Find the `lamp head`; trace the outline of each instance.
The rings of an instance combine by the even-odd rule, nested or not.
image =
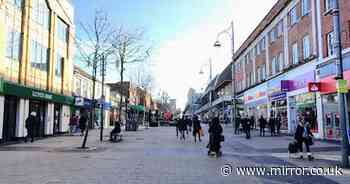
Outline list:
[[[202,75],[204,74],[203,70],[200,70],[199,74]]]
[[[214,47],[221,47],[221,43],[217,40],[214,44]]]

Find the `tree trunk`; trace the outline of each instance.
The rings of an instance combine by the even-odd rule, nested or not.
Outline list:
[[[124,93],[123,86],[124,88],[123,83],[123,77],[124,67],[124,63],[125,62],[121,61],[121,68],[120,75],[121,79],[120,90],[120,99],[119,110],[118,119],[120,122],[121,124],[122,105],[123,101],[123,91]],[[116,124],[115,125],[116,127]]]

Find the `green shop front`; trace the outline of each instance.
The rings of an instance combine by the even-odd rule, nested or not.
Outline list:
[[[37,122],[35,126],[34,133],[35,137],[42,137],[60,134],[68,131],[68,127],[70,114],[70,107],[75,100],[71,97],[52,93],[47,91],[35,89],[28,87],[3,81],[0,81],[0,105],[4,107],[2,113],[0,110],[0,127],[2,127],[0,134],[1,142],[6,142],[13,141],[26,136],[27,132],[25,128],[25,121],[31,112],[36,112]]]

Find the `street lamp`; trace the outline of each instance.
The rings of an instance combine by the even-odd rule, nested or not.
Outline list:
[[[202,75],[204,74],[203,67],[209,65],[209,76],[210,74],[209,79],[211,82],[212,78],[212,61],[213,60],[209,59],[209,62],[204,64],[201,66],[199,74]]]
[[[338,84],[342,81],[344,80],[343,71],[342,45],[341,38],[341,31],[339,2],[338,0],[334,0],[330,11],[326,14],[333,16],[334,41],[334,51],[336,58],[336,65],[337,69],[336,74],[335,80],[336,79]],[[340,122],[342,133],[342,166],[345,168],[349,168],[349,142],[348,131],[347,118],[348,120],[347,114],[346,97],[346,93],[345,93],[338,89],[337,92],[339,101],[338,106],[338,107],[340,114]]]
[[[217,34],[217,38],[215,42],[214,43],[214,47],[221,47],[222,45],[220,41],[219,40],[220,36],[224,34],[228,34],[230,37],[231,44],[231,48],[232,72],[232,93],[233,97],[232,104],[233,105],[231,113],[232,113],[232,119],[233,127],[235,126],[236,118],[236,92],[235,85],[236,87],[235,72],[234,53],[234,24],[232,20],[230,26],[226,29],[222,31]]]

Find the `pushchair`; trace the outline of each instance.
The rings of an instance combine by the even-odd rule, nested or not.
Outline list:
[[[216,140],[215,141],[215,136],[211,134],[209,134],[209,142],[207,146],[208,150],[208,156],[215,156],[219,157],[222,156],[222,153],[220,149],[221,149],[221,145],[220,145],[222,141],[221,139],[223,139],[223,134],[219,136],[222,137],[222,138],[219,139],[221,140]],[[216,137],[216,139],[218,139],[218,137]]]

